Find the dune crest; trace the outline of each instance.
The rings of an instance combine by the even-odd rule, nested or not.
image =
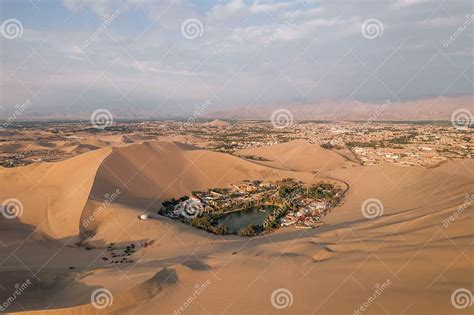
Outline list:
[[[264,158],[264,161],[257,161],[256,163],[269,166],[276,168],[288,170],[309,172],[314,171],[322,171],[330,169],[335,169],[352,166],[354,163],[347,161],[340,155],[332,151],[323,148],[316,144],[312,144],[304,140],[295,140],[289,142],[277,144],[271,146],[252,148],[239,150],[234,154],[241,156],[254,156]]]
[[[96,172],[102,162],[112,150],[110,149],[102,149],[74,157],[65,161],[54,163],[48,163],[40,162],[20,168],[10,169],[4,169],[0,174],[0,181],[8,184],[0,190],[0,201],[15,197],[22,203],[23,210],[22,214],[17,220],[22,223],[34,226],[37,233],[49,238],[57,239],[79,235],[79,220],[93,184]],[[2,216],[0,223],[5,220]]]

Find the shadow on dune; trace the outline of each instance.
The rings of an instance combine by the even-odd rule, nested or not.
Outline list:
[[[164,268],[149,279],[135,287],[121,292],[116,292],[111,288],[107,288],[108,293],[104,287],[85,285],[79,281],[81,277],[78,273],[39,273],[36,278],[32,278],[29,272],[16,272],[13,278],[4,272],[0,272],[4,289],[0,288],[0,299],[8,302],[0,312],[15,312],[41,310],[49,310],[53,313],[62,313],[62,309],[67,308],[67,314],[124,313],[132,312],[141,305],[154,299],[168,286],[176,284],[179,280],[176,270]],[[92,301],[106,306],[102,309],[93,306]],[[103,300],[98,297],[94,300],[95,293],[100,292]]]
[[[3,303],[4,311],[0,307],[0,311],[13,312],[18,312],[28,310],[39,310],[61,308],[75,306],[90,302],[90,294],[87,293],[99,288],[86,285],[78,281],[80,277],[78,273],[64,273],[40,272],[34,276],[28,271],[0,272],[3,288],[0,288],[0,299]]]

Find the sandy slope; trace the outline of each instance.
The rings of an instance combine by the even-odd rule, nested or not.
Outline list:
[[[108,157],[99,170],[91,194],[91,198],[102,199],[104,194],[114,191],[118,188],[124,192],[123,203],[130,206],[153,209],[160,205],[162,200],[186,194],[193,190],[215,187],[223,187],[247,179],[276,179],[291,176],[306,180],[318,179],[318,177],[311,174],[277,170],[227,154],[203,150],[187,145],[171,142],[149,142],[142,144],[136,144],[128,147],[116,148]]]
[[[325,218],[326,226],[312,230],[283,229],[271,235],[249,239],[234,236],[218,237],[160,217],[149,221],[140,221],[135,218],[146,209],[154,210],[160,201],[171,196],[177,197],[192,190],[215,186],[224,186],[244,178],[262,178],[271,179],[293,176],[309,181],[318,179],[311,173],[277,170],[225,154],[200,150],[180,144],[155,142],[92,152],[70,160],[53,164],[41,164],[0,172],[0,181],[9,183],[8,194],[0,193],[2,198],[9,194],[17,195],[28,204],[20,221],[0,219],[0,227],[6,228],[4,246],[0,246],[0,278],[4,290],[0,290],[0,302],[8,297],[14,285],[31,278],[33,284],[17,300],[22,306],[13,303],[8,310],[13,311],[54,308],[46,312],[66,314],[113,313],[122,314],[171,314],[183,304],[189,314],[300,314],[305,313],[328,314],[351,314],[374,294],[377,285],[390,279],[390,284],[383,293],[371,302],[363,314],[470,314],[469,309],[457,310],[450,304],[451,293],[457,288],[467,288],[473,291],[473,203],[465,204],[465,193],[474,193],[474,162],[470,160],[450,162],[437,169],[430,169],[389,166],[362,166],[325,170],[323,174],[348,182],[350,189],[344,204]],[[71,190],[78,177],[95,176],[84,188],[84,194],[59,203],[68,205],[67,220],[58,207],[47,207],[40,193],[31,190],[26,195],[20,181],[22,172],[43,174],[39,168],[55,168],[44,182],[37,181],[41,192],[48,188],[57,193],[49,196],[51,200],[73,194]],[[103,247],[112,241],[118,248],[134,242],[139,250],[131,257],[139,263],[129,266],[112,265],[100,258],[110,254]],[[113,293],[113,304],[101,312],[90,304],[90,294],[103,286]],[[376,198],[383,203],[383,216],[368,220],[361,213],[361,204],[368,198]],[[278,287],[290,290],[294,301],[290,307],[280,310],[272,306],[270,296]],[[64,247],[66,237],[77,235],[79,227],[84,231],[89,231],[91,251],[77,246]],[[86,227],[80,224],[101,206],[105,195],[120,188],[121,195]],[[21,242],[52,209],[59,214],[23,244]],[[195,284],[210,283],[191,304],[184,304],[195,291]],[[458,218],[445,227],[442,223],[464,204]],[[283,157],[302,144],[295,142],[281,153]],[[308,165],[319,159],[318,155],[312,155]],[[153,239],[154,244],[145,248],[142,244]],[[33,203],[35,215],[27,213]],[[31,277],[30,269],[38,278]]]
[[[354,163],[346,161],[342,156],[329,150],[323,148],[316,144],[311,144],[304,140],[295,140],[290,142],[277,144],[272,146],[253,148],[238,150],[235,154],[239,156],[256,156],[264,158],[269,161],[257,161],[261,164],[277,168],[300,171],[310,172],[347,167],[354,165]]]
[[[2,169],[0,173],[0,181],[2,185],[0,192],[0,200],[4,200],[13,196],[21,201],[23,205],[23,213],[20,218],[21,223],[32,225],[37,228],[37,232],[43,236],[57,239],[77,235],[79,226],[78,222],[92,185],[94,181],[95,173],[103,159],[111,152],[109,148],[85,154],[60,163],[37,163],[16,169]]]

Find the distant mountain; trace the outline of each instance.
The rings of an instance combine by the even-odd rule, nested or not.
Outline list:
[[[199,119],[215,120],[207,123],[211,125],[222,126],[229,124],[221,119],[255,119],[270,120],[272,113],[279,109],[284,109],[289,111],[295,120],[357,120],[364,121],[369,120],[373,121],[380,120],[450,120],[453,113],[460,109],[466,109],[472,118],[474,114],[473,95],[466,96],[444,97],[398,102],[391,100],[378,103],[367,103],[359,101],[322,101],[310,104],[303,104],[299,103],[270,105],[266,104],[259,104],[250,106],[218,107],[213,107],[214,111],[204,112],[199,115]],[[50,108],[28,108],[23,112],[16,114],[14,108],[9,110],[0,110],[0,120],[12,119],[19,120],[90,120],[93,112],[99,108],[108,109],[115,119],[135,119],[139,120],[154,119],[186,119],[193,114],[184,111],[177,113],[173,109],[156,111],[156,110],[143,107],[123,107],[120,103],[115,105],[86,109],[64,109],[60,107]]]
[[[269,120],[273,112],[279,109],[285,109],[289,111],[295,120],[370,120],[374,121],[381,120],[450,120],[452,115],[456,110],[465,109],[474,115],[474,109],[473,96],[459,96],[457,97],[440,97],[433,99],[425,99],[413,101],[395,102],[388,100],[379,104],[354,101],[341,102],[333,101],[328,101],[306,105],[307,104],[292,104],[276,106],[254,107],[242,107],[226,110],[215,111],[206,115],[206,118],[249,119],[262,119]]]

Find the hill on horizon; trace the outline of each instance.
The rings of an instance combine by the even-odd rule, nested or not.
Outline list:
[[[358,101],[323,101],[312,104],[288,104],[272,105],[256,107],[257,106],[247,107],[244,106],[231,109],[213,111],[206,114],[206,118],[249,119],[260,119],[269,120],[273,112],[279,109],[285,109],[289,111],[295,120],[342,120],[365,121],[369,120],[374,121],[434,121],[439,120],[450,121],[453,112],[461,108],[474,112],[474,104],[472,94],[467,96],[447,97],[440,97],[432,99],[425,99],[410,101],[400,101],[388,100],[377,103],[369,103]]]

